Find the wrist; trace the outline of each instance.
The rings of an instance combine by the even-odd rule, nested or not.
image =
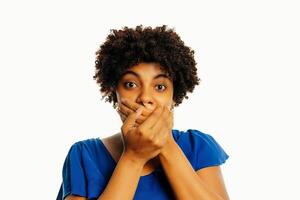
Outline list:
[[[137,167],[143,167],[145,165],[146,161],[135,156],[134,155],[132,152],[127,151],[123,151],[122,155],[121,157],[132,165],[136,166]]]
[[[177,144],[173,138],[170,138],[166,143],[162,149],[159,155],[161,157],[165,157],[170,154],[172,154],[177,146]]]

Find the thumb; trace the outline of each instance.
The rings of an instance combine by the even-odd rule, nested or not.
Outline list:
[[[143,108],[141,107],[137,109],[136,112],[132,112],[131,115],[130,113],[124,122],[123,125],[123,129],[125,133],[127,133],[129,129],[133,128],[134,127],[136,123],[136,119],[141,115]]]

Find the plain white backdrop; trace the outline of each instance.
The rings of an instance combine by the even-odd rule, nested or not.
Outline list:
[[[137,25],[154,26],[166,24],[180,35],[185,44],[195,50],[195,58],[197,62],[198,74],[202,81],[189,96],[175,111],[175,128],[180,130],[197,129],[213,136],[230,156],[222,168],[224,177],[230,197],[234,200],[275,199],[298,199],[300,159],[299,136],[300,132],[299,123],[300,102],[299,87],[300,47],[299,6],[296,1],[269,1],[265,0],[243,1],[234,0],[222,1],[118,1],[31,1],[12,1],[0,1],[0,131],[1,136],[0,147],[0,181],[1,199],[55,199],[62,180],[61,171],[66,154],[73,143],[80,140],[95,137],[104,137],[119,131],[121,122],[112,105],[101,100],[99,89],[92,77],[94,73],[95,52],[105,39],[111,29],[118,29],[126,26],[133,27]]]

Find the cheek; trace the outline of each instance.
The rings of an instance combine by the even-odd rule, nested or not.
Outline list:
[[[162,95],[157,97],[157,102],[161,105],[167,106],[171,105],[173,101],[173,97],[171,93],[166,94],[168,93],[164,94],[166,95]]]
[[[119,88],[116,92],[116,94],[118,102],[121,102],[121,99],[125,98],[126,99],[132,99],[134,98],[134,94],[131,92],[129,92],[121,88]]]
[[[116,91],[115,93],[117,98],[117,101],[120,102],[120,100],[121,96],[120,96],[119,92]]]
[[[161,101],[158,102],[158,105],[163,106],[164,106],[170,109],[172,105],[173,101],[171,99],[171,102],[168,98],[167,100]]]

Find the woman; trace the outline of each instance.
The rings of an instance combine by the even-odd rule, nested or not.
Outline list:
[[[76,142],[71,148],[65,160],[63,168],[63,181],[57,199],[77,200],[94,199],[194,199],[224,200],[229,199],[222,176],[220,165],[225,162],[228,156],[219,144],[209,135],[193,129],[182,131],[173,129],[173,107],[179,105],[186,96],[187,92],[192,92],[200,80],[197,76],[196,63],[194,59],[194,51],[187,47],[173,29],[168,29],[165,25],[155,28],[138,26],[134,28],[125,27],[121,30],[113,30],[105,42],[96,53],[96,70],[94,78],[100,86],[103,97],[117,109],[123,123],[120,132],[106,138],[94,138]]]

